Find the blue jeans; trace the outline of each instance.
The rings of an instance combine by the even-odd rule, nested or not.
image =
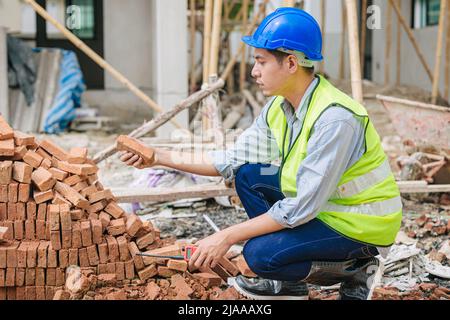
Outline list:
[[[273,233],[267,234],[250,239],[244,246],[243,254],[251,270],[259,276],[268,279],[291,281],[296,281],[305,279],[309,273],[313,261],[342,261],[357,258],[365,258],[374,256],[378,254],[376,247],[352,240],[335,231],[320,220],[315,218],[307,223],[294,228],[287,228]],[[249,218],[253,218],[266,212],[276,202],[284,198],[280,188],[277,167],[272,166],[272,175],[261,174],[261,169],[271,165],[255,164],[245,164],[238,170],[235,181],[236,190]]]

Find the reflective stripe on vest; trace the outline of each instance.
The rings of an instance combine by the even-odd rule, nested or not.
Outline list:
[[[320,211],[342,212],[364,214],[374,216],[385,216],[402,210],[402,206],[401,197],[399,196],[387,200],[369,203],[357,205],[348,205],[350,206],[343,205],[339,205],[331,202],[327,202],[321,209]]]
[[[353,196],[362,192],[372,187],[388,178],[391,174],[391,169],[387,159],[381,164],[381,165],[371,171],[360,176],[356,177],[352,180],[339,186],[338,187],[336,192],[332,196],[333,199],[340,198],[345,198]]]

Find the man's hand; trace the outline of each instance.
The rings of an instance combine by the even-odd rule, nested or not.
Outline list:
[[[220,231],[199,241],[194,244],[198,247],[195,252],[191,258],[189,262],[189,268],[196,269],[200,268],[201,266],[214,268],[218,263],[221,258],[225,255],[233,244],[228,240],[227,233]]]
[[[131,152],[123,152],[120,157],[120,160],[130,166],[134,166],[135,168],[140,169],[146,168],[146,166],[144,164],[143,159],[139,156]]]

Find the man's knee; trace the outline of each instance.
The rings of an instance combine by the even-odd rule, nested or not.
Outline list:
[[[268,278],[273,269],[270,265],[270,258],[267,252],[267,248],[268,244],[264,241],[264,237],[258,237],[250,240],[246,243],[243,250],[243,254],[246,261],[251,271],[252,271],[259,276]]]

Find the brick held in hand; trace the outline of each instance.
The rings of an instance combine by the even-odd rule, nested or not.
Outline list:
[[[67,152],[49,140],[44,140],[39,144],[40,148],[44,149],[47,153],[62,161],[67,161],[67,160],[69,156]]]
[[[0,140],[14,139],[14,132],[13,130],[2,116],[0,114]]]
[[[32,167],[29,165],[23,162],[14,162],[13,167],[13,179],[19,182],[24,183],[31,183],[32,177]],[[42,190],[40,191],[44,191],[46,190]]]
[[[138,140],[134,138],[125,135],[121,135],[116,139],[117,145],[117,150],[122,151],[126,151],[131,152],[141,157],[144,165],[152,165],[155,160],[154,150],[150,147],[146,146]]]
[[[47,170],[42,168],[39,168],[32,172],[31,179],[40,191],[46,191],[53,188],[56,182],[56,180],[54,179],[52,174]]]

